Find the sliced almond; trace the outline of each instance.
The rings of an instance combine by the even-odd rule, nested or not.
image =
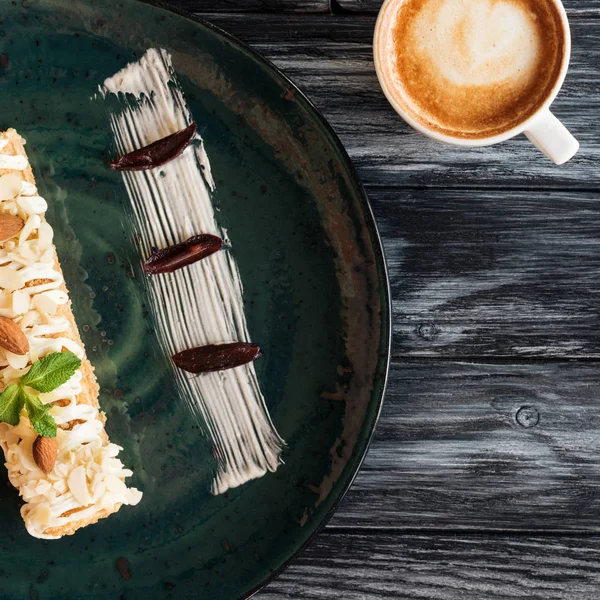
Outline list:
[[[8,351],[18,355],[23,356],[27,354],[29,350],[29,341],[17,323],[6,317],[0,317],[0,347],[1,347]]]
[[[69,488],[75,499],[83,506],[88,506],[91,502],[91,497],[87,486],[86,473],[84,466],[78,466],[69,474],[68,483]]]
[[[46,222],[42,222],[38,229],[38,236],[39,244],[40,248],[44,250],[49,248],[52,246],[53,238],[53,230],[51,226]]]
[[[15,199],[21,191],[22,185],[21,177],[13,173],[7,173],[7,174],[0,176],[0,201],[11,200]]]
[[[21,231],[19,235],[19,245],[21,246],[28,240],[33,233],[39,226],[41,222],[39,215],[31,215],[28,219]]]
[[[20,289],[25,285],[25,281],[18,271],[9,267],[0,267],[0,288],[9,291],[14,291]]]
[[[56,461],[58,448],[57,445],[56,438],[49,438],[38,436],[34,443],[32,448],[34,461],[41,471],[47,474],[52,471],[53,468]]]
[[[29,361],[29,355],[25,354],[26,355],[18,355],[13,353],[9,351],[5,351],[4,353],[7,361],[12,368],[17,370],[24,369],[27,365]]]
[[[111,474],[107,474],[104,479],[104,482],[106,486],[106,489],[120,497],[126,497],[128,489],[126,485],[123,480]]]
[[[12,310],[18,315],[25,314],[29,310],[31,299],[28,293],[24,291],[16,290],[12,295]]]
[[[51,296],[50,296],[45,293],[41,293],[33,296],[33,303],[35,307],[39,310],[44,312],[51,316],[55,315],[58,307],[57,303],[53,301]]]
[[[3,243],[15,237],[24,227],[24,221],[20,218],[16,216],[5,213],[1,213],[0,216],[0,243]]]

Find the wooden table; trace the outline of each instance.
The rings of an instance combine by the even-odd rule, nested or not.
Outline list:
[[[384,240],[392,284],[394,324],[393,362],[384,413],[364,466],[333,519],[302,556],[258,596],[264,600],[334,598],[345,600],[385,598],[577,600],[600,598],[600,0],[566,0],[573,33],[573,64],[554,110],[582,143],[580,154],[564,167],[555,167],[523,138],[491,148],[468,150],[443,146],[414,133],[397,117],[380,92],[371,58],[371,39],[379,0],[173,0],[171,4],[198,14],[240,38],[274,62],[305,91],[338,132],[366,186]]]

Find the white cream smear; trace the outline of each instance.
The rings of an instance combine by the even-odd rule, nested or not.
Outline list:
[[[254,365],[251,363],[234,369],[194,376],[175,368],[176,378],[193,411],[204,419],[218,465],[212,488],[213,494],[219,494],[276,470],[281,463],[281,453],[285,444],[274,427],[258,382]],[[169,275],[153,276],[147,280],[151,307],[160,341],[167,357],[185,349],[211,344],[250,340],[244,311],[242,283],[236,262],[229,251],[225,250]],[[163,248],[185,240],[196,234],[207,233],[226,238],[226,232],[217,225],[210,194],[214,187],[209,163],[201,137],[197,135],[196,139],[179,157],[163,166],[152,170],[122,173],[131,204],[135,229],[139,236],[139,249],[143,257],[148,257],[153,247]],[[100,94],[131,94],[135,99],[135,107],[130,104],[109,118],[119,154],[131,152],[188,126],[193,120],[173,70],[170,55],[162,49],[149,49],[142,58],[105,81]]]
[[[536,67],[540,49],[534,18],[526,9],[514,2],[493,0],[430,0],[425,3],[414,19],[411,29],[419,51],[431,66],[435,67],[442,76],[456,86],[487,86],[510,80],[518,81],[531,76],[532,70]]]
[[[58,454],[54,468],[46,475],[38,467],[33,459],[32,446],[37,437],[23,409],[18,426],[0,423],[0,445],[4,452],[10,483],[18,489],[25,503],[21,511],[28,533],[37,538],[54,539],[62,536],[44,534],[47,529],[65,527],[74,522],[87,519],[105,509],[113,513],[120,504],[137,504],[143,495],[136,489],[127,487],[123,480],[132,474],[117,457],[121,447],[104,441],[104,427],[96,407],[76,401],[82,390],[82,371],[77,371],[69,381],[52,392],[39,395],[45,405],[61,400],[64,406],[55,405],[49,410],[58,425],[57,438]],[[57,269],[52,227],[45,221],[46,201],[39,196],[35,185],[24,181],[18,173],[29,166],[26,158],[2,154],[7,140],[0,140],[0,168],[15,171],[0,176],[0,212],[19,216],[25,224],[17,239],[6,242],[0,246],[0,315],[14,320],[26,335],[31,350],[23,357],[0,348],[0,385],[2,389],[14,383],[30,369],[28,365],[50,353],[68,349],[83,359],[85,350],[67,334],[72,330],[69,320],[60,314],[60,308],[69,304],[69,298],[62,288],[63,276]]]

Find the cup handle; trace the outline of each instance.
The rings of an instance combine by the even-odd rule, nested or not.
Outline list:
[[[530,141],[557,165],[561,165],[567,162],[576,154],[579,149],[579,143],[560,121],[547,109],[540,115],[524,133]]]

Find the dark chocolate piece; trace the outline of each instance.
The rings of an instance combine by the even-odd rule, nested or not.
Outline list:
[[[223,242],[221,238],[210,234],[201,234],[192,237],[185,241],[163,249],[153,250],[153,253],[142,266],[145,273],[151,275],[165,273],[171,273],[178,269],[194,263],[215,253],[221,249]]]
[[[185,350],[177,354],[172,357],[177,367],[191,373],[195,374],[225,370],[237,367],[251,362],[262,355],[260,347],[255,344],[242,342],[228,343],[211,345]]]
[[[161,166],[174,159],[181,154],[190,143],[196,134],[197,126],[193,121],[188,127],[146,146],[119,157],[109,163],[110,168],[115,171],[135,171],[152,169]]]

